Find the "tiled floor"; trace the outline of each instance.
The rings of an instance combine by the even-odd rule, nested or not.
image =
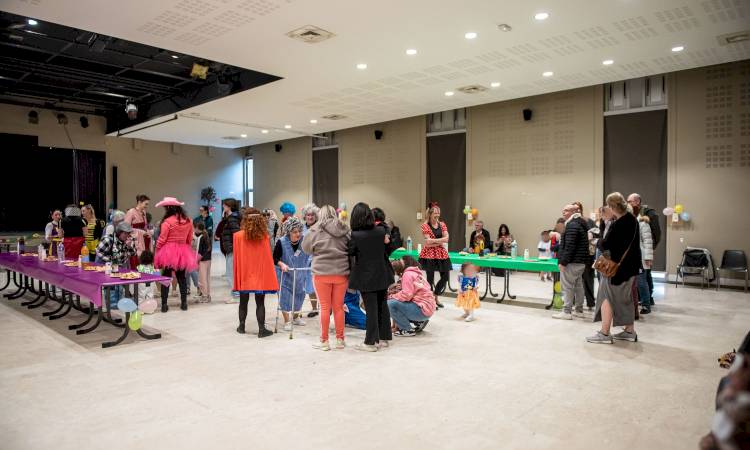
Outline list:
[[[235,333],[237,305],[224,303],[227,292],[221,255],[214,259],[214,303],[144,317],[145,326],[161,330],[164,338],[153,342],[130,338],[124,345],[102,350],[99,343],[118,334],[110,325],[82,337],[66,330],[80,315],[52,322],[40,317],[45,308],[29,311],[16,301],[0,300],[0,447],[7,449],[32,448],[201,449],[247,448],[448,449],[683,449],[694,448],[709,426],[717,381],[726,372],[717,366],[716,357],[738,345],[750,325],[750,295],[735,291],[716,291],[658,286],[656,312],[637,324],[640,340],[637,344],[594,345],[583,342],[598,327],[584,320],[554,321],[544,308],[552,288],[529,274],[513,276],[511,289],[520,298],[510,304],[483,303],[475,323],[462,322],[449,297],[421,336],[397,339],[391,348],[371,355],[350,349],[325,353],[310,348],[317,337],[318,322],[311,320],[290,339],[284,332],[263,340]],[[268,323],[273,326],[276,298],[267,298]],[[362,339],[362,331],[346,329],[350,346]],[[256,330],[251,309],[248,332]],[[503,279],[494,278],[496,292]]]

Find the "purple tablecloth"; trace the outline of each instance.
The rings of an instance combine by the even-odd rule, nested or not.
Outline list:
[[[4,268],[53,285],[88,299],[97,306],[102,306],[102,288],[108,286],[124,285],[138,283],[157,282],[167,285],[171,282],[171,278],[158,275],[142,274],[141,278],[134,280],[123,280],[107,276],[104,272],[86,271],[77,267],[68,267],[57,262],[44,262],[35,257],[26,257],[11,253],[0,253],[0,268]]]

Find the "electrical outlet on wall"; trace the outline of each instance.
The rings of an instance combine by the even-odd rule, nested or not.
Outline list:
[[[419,210],[416,214],[416,219],[418,220],[422,220],[422,214]]]

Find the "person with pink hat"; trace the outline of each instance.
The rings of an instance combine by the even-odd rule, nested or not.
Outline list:
[[[184,203],[173,197],[164,197],[155,207],[165,207],[165,214],[161,223],[159,236],[157,241],[154,262],[155,268],[160,269],[163,276],[171,277],[174,272],[179,286],[181,303],[180,310],[187,311],[187,290],[186,273],[197,269],[197,260],[191,245],[193,238],[193,228],[191,219],[186,215],[182,207]],[[167,301],[170,287],[161,285],[162,312],[168,312]]]

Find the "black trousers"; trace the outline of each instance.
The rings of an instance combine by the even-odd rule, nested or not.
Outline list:
[[[595,271],[592,267],[593,261],[590,261],[585,267],[582,277],[583,277],[583,282],[586,304],[589,307],[594,307],[596,302],[596,298],[594,292],[594,283]]]
[[[265,306],[264,302],[265,298],[265,294],[255,293],[256,311],[256,319],[258,324],[259,330],[263,330],[265,327]],[[239,320],[241,324],[244,324],[248,313],[249,293],[240,293],[239,316]]]
[[[387,290],[368,292],[360,292],[364,301],[366,312],[366,334],[364,343],[368,345],[373,345],[382,340],[392,340],[392,333],[390,321],[390,314],[387,302]]]
[[[435,271],[426,271],[426,277],[428,282],[433,289],[433,293],[436,295],[442,295],[444,292],[449,279],[449,272],[440,272],[440,278],[436,285],[434,282]]]
[[[179,270],[175,271],[171,268],[165,268],[161,271],[162,276],[171,277],[174,272],[178,283],[180,294],[181,303],[187,303],[187,287],[186,274],[185,270]],[[168,286],[161,285],[161,300],[163,305],[167,303],[171,282]]]

